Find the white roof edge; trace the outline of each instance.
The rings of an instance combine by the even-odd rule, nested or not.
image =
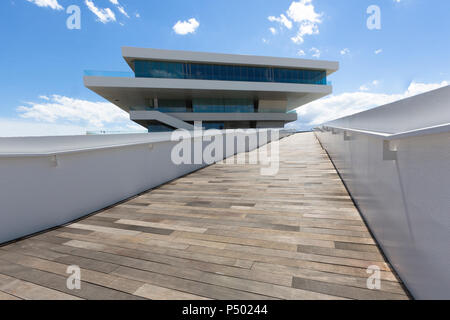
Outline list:
[[[301,59],[295,58],[284,58],[265,56],[230,54],[186,51],[145,48],[131,47],[122,47],[122,55],[133,70],[134,68],[132,61],[138,59],[149,59],[165,61],[192,62],[217,63],[224,64],[237,64],[261,66],[286,67],[296,68],[317,69],[327,70],[327,74],[331,74],[339,69],[339,62],[335,61]]]
[[[319,85],[309,84],[287,83],[261,82],[228,81],[212,80],[177,79],[155,78],[134,78],[116,77],[94,76],[84,76],[83,80],[86,87],[90,89],[96,88],[116,88],[117,90],[124,89],[151,89],[196,90],[242,91],[263,91],[307,93],[331,93],[332,85]]]

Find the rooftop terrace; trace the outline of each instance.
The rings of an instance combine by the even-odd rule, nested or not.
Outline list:
[[[0,299],[408,299],[404,289],[379,250],[326,153],[321,147],[313,133],[301,133],[280,140],[280,170],[276,176],[260,176],[260,165],[235,165],[215,164],[168,183],[74,223],[4,246],[0,248]],[[71,265],[79,265],[81,269],[81,290],[68,290],[66,268]],[[367,268],[374,265],[381,269],[381,290],[367,290]]]

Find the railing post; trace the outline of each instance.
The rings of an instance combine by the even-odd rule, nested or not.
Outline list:
[[[390,141],[388,140],[383,140],[383,159],[384,161],[388,161],[397,160],[397,150],[392,150],[390,145]]]
[[[52,167],[58,167],[58,159],[56,155],[52,155],[50,159]]]
[[[351,141],[352,139],[351,135],[349,135],[347,131],[344,131],[344,136],[343,134],[344,140],[345,141]]]

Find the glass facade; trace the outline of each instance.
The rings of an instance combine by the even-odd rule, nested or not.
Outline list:
[[[220,65],[210,64],[187,63],[135,60],[135,77],[160,78],[183,79],[210,80],[237,81],[268,82],[327,85],[326,75],[326,71],[318,70],[295,69],[289,68],[265,67],[246,66],[236,65]]]
[[[223,99],[211,98],[209,99],[194,99],[192,102],[193,108],[193,112],[214,113],[251,113],[255,112],[254,102],[250,99]]]
[[[146,106],[133,106],[128,109],[131,111],[151,111],[155,109],[151,106],[152,107]]]
[[[165,132],[172,131],[175,129],[173,128],[165,125],[161,123],[152,123],[147,126],[148,132]]]
[[[158,100],[158,108],[157,110],[161,112],[187,112],[186,101],[187,100]]]
[[[205,130],[215,129],[219,130],[223,130],[225,127],[225,126],[224,122],[204,122],[203,121],[202,126]]]

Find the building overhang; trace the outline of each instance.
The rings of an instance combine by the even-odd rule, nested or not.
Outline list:
[[[122,47],[122,55],[130,67],[134,70],[134,60],[141,60],[164,61],[169,61],[187,63],[204,63],[209,64],[238,65],[270,67],[294,68],[312,70],[326,70],[328,76],[339,69],[339,63],[334,61],[315,60],[292,58],[285,58],[262,56],[248,55],[226,54],[199,52],[171,50],[154,49],[148,48]]]
[[[277,83],[230,81],[197,80],[177,79],[139,78],[108,77],[84,76],[84,82],[85,86],[112,103],[129,112],[131,107],[144,106],[148,105],[148,100],[156,98],[161,99],[184,99],[209,98],[213,96],[219,98],[250,98],[256,100],[282,100],[287,101],[287,112],[300,106],[325,96],[332,92],[332,86],[326,85],[293,84],[289,83]]]
[[[198,121],[278,121],[291,122],[297,120],[297,113],[206,113],[184,112],[182,113],[166,113],[169,115],[180,120],[189,122]],[[130,119],[134,121],[143,120],[155,120],[155,111],[130,111]]]

